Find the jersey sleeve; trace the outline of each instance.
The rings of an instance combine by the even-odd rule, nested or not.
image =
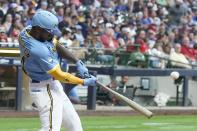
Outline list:
[[[34,59],[38,64],[43,71],[46,72],[50,71],[51,70],[56,67],[59,63],[58,59],[52,58],[54,57],[49,54],[45,53],[45,52],[43,49],[42,51],[38,49],[38,51],[36,54],[35,51],[32,53],[31,52],[32,56],[33,58],[34,56]]]
[[[52,59],[49,55],[48,57],[40,58],[39,63],[40,64],[42,69],[47,72],[53,69],[54,68],[56,68],[54,67],[60,63],[56,60],[54,59]]]

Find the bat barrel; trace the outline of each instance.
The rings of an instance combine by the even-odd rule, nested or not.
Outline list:
[[[153,115],[153,113],[147,109],[143,107],[135,102],[120,94],[116,92],[108,87],[107,87],[101,83],[97,81],[97,84],[102,87],[104,88],[114,95],[118,98],[126,103],[132,108],[142,114],[149,118],[151,118]]]

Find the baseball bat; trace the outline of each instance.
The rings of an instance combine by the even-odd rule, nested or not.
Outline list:
[[[114,96],[121,100],[128,104],[128,105],[136,111],[137,111],[142,114],[146,116],[147,118],[151,118],[153,115],[153,113],[144,107],[131,100],[124,96],[116,92],[108,87],[107,87],[101,83],[97,81],[97,85],[106,89],[106,90],[114,95],[116,95]]]

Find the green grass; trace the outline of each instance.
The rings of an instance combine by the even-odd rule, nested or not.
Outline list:
[[[151,119],[147,119],[144,117],[134,116],[122,117],[124,116],[116,117],[107,116],[105,117],[81,117],[82,122],[84,130],[85,131],[197,131],[197,116],[156,116]],[[39,123],[39,119],[37,118],[0,118],[0,131],[37,131],[40,125]]]

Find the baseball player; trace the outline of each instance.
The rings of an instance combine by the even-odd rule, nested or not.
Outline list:
[[[56,16],[49,12],[44,10],[40,10],[35,13],[32,19],[32,25],[27,27],[22,30],[19,37],[19,41],[21,54],[21,60],[23,69],[26,74],[31,78],[30,85],[30,95],[33,101],[38,108],[41,122],[41,131],[60,131],[62,125],[69,131],[83,131],[79,117],[70,101],[64,92],[62,86],[59,81],[66,83],[77,84],[81,84],[87,86],[95,86],[96,82],[96,78],[93,76],[83,79],[77,77],[69,73],[62,71],[59,64],[58,55],[63,58],[65,58],[75,63],[76,63],[77,69],[81,76],[85,77],[84,76],[88,74],[88,70],[82,62],[76,58],[66,49],[58,43],[53,43],[52,40],[54,36],[59,36],[62,34],[58,29],[58,20]]]

